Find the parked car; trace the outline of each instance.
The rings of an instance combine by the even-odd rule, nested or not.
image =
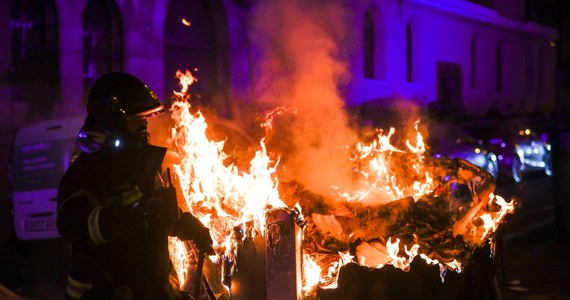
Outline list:
[[[551,148],[545,131],[541,130],[541,124],[545,124],[540,119],[524,118],[517,119],[497,121],[482,125],[476,130],[480,133],[475,133],[484,141],[485,147],[496,153],[500,171],[500,177],[516,183],[520,183],[524,175],[533,172],[543,172],[548,176],[552,175],[551,152]]]
[[[435,157],[460,158],[468,161],[480,167],[490,173],[493,177],[498,178],[499,172],[499,167],[496,154],[486,149],[482,140],[474,136],[467,131],[458,123],[434,123],[429,126],[429,131],[428,144],[431,154]]]

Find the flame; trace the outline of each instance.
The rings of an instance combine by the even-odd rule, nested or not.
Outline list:
[[[266,137],[270,133],[273,128],[274,122],[277,117],[282,115],[291,113],[292,114],[296,114],[297,112],[297,108],[278,107],[266,113],[265,114],[264,122],[260,126],[266,128]]]
[[[498,195],[491,193],[490,196],[491,202],[493,202],[501,208],[497,212],[492,212],[482,213],[479,218],[483,221],[483,232],[481,235],[482,240],[488,237],[489,234],[495,231],[498,226],[502,221],[505,215],[513,212],[516,202],[513,198],[510,202],[506,202],[504,198]]]
[[[269,207],[286,207],[284,203],[280,200],[277,188],[278,182],[275,173],[279,161],[271,159],[268,155],[263,140],[260,141],[259,147],[250,163],[249,171],[241,171],[233,164],[227,163],[228,157],[223,151],[224,141],[210,141],[206,135],[207,124],[204,117],[199,111],[195,114],[190,114],[190,105],[188,101],[188,87],[197,80],[188,70],[184,73],[179,71],[175,74],[180,80],[181,91],[174,93],[176,100],[171,105],[172,118],[175,122],[168,144],[180,155],[180,163],[173,166],[187,206],[191,212],[199,218],[206,227],[210,228],[210,233],[214,241],[214,247],[219,255],[235,256],[233,228],[237,225],[246,223],[253,220],[254,232],[264,233],[265,223],[264,212]],[[181,266],[185,265],[185,258],[174,254],[175,264]],[[177,253],[183,247],[178,240],[171,249],[171,253]],[[181,282],[184,282],[185,271],[177,269]]]
[[[422,253],[420,253],[420,244],[414,244],[408,249],[408,245],[404,245],[404,251],[405,255],[401,254],[400,239],[396,238],[393,241],[390,237],[384,246],[382,243],[374,243],[371,245],[365,242],[357,247],[357,252],[359,257],[358,264],[372,268],[381,268],[386,264],[390,264],[397,268],[401,269],[405,271],[409,269],[414,258],[419,255],[427,264],[434,265],[438,265],[440,272],[440,277],[443,283],[448,270],[454,271],[461,274],[462,266],[456,259],[445,263],[440,263],[437,259],[433,259]]]
[[[211,141],[206,134],[208,126],[204,115],[199,111],[194,114],[190,112],[188,87],[198,80],[188,71],[177,71],[176,76],[180,81],[181,91],[174,91],[175,100],[171,106],[172,118],[175,124],[171,130],[168,144],[180,157],[180,163],[173,166],[187,209],[195,215],[210,229],[217,257],[209,258],[217,262],[222,256],[233,262],[237,252],[237,244],[242,239],[265,233],[265,213],[268,208],[287,207],[280,197],[278,187],[277,168],[281,158],[268,156],[265,139],[261,139],[247,170],[239,170],[224,151],[225,141]],[[390,142],[396,131],[393,127],[385,134],[381,130],[370,143],[356,143],[351,159],[359,189],[352,191],[342,191],[337,188],[337,193],[334,197],[343,201],[371,204],[379,199],[381,204],[411,196],[416,200],[435,191],[435,177],[426,165],[426,148],[416,120],[414,141],[405,140],[405,148],[401,149]],[[303,252],[302,258],[303,280],[302,292],[306,295],[313,293],[316,287],[325,288],[336,288],[341,267],[352,262],[377,269],[389,264],[406,271],[415,257],[419,256],[429,264],[440,266],[440,279],[444,280],[447,270],[461,272],[462,265],[456,260],[441,262],[421,252],[419,241],[409,245],[400,245],[400,238],[390,237],[385,244],[361,242],[355,258],[348,251],[335,254],[309,253]],[[514,201],[507,203],[502,197],[490,194],[488,198],[482,198],[457,222],[453,229],[454,234],[469,232],[474,240],[483,241],[495,230],[506,214],[514,210]],[[180,282],[184,283],[189,273],[188,269],[191,258],[184,243],[173,238],[169,240],[169,248]],[[260,125],[269,133],[275,118],[286,113],[297,113],[296,109],[280,107],[267,113],[264,122]],[[312,219],[334,224],[335,216],[313,214]],[[248,233],[241,236],[236,234],[235,228],[239,228]],[[338,237],[343,236],[342,227],[338,225]],[[344,217],[355,217],[349,211]],[[301,207],[295,204],[300,216]]]
[[[172,132],[172,141],[181,157],[181,163],[175,167],[188,207],[206,226],[218,229],[246,222],[252,219],[256,221],[256,228],[263,229],[265,207],[285,207],[279,196],[277,189],[278,182],[274,172],[279,160],[273,161],[268,155],[263,140],[259,143],[260,148],[256,153],[250,164],[249,172],[240,172],[235,165],[226,163],[228,156],[223,152],[224,141],[209,141],[206,134],[207,125],[203,115],[199,112],[195,115],[191,115],[189,111],[190,105],[184,101],[178,101],[173,106],[173,119],[180,121]],[[218,230],[214,230],[213,235],[218,244],[222,244],[221,238],[228,235]],[[230,221],[221,223],[220,220]],[[214,213],[216,218],[211,218]]]
[[[173,261],[174,268],[177,274],[178,279],[181,285],[184,283],[187,277],[188,270],[187,269],[190,263],[188,251],[186,247],[182,241],[175,237],[169,237],[168,240],[169,253],[172,263]]]
[[[345,265],[352,262],[354,258],[349,251],[336,253],[338,255],[326,255],[303,253],[303,284],[302,291],[305,296],[309,296],[313,293],[317,286],[323,289],[334,289],[338,287],[338,280],[340,269]],[[319,256],[322,256],[320,260],[329,262],[327,263],[319,262]],[[326,273],[323,273],[324,269],[321,267],[326,265]]]
[[[370,199],[383,199],[384,203],[403,198],[405,196],[412,196],[416,199],[433,191],[434,187],[434,183],[432,178],[423,165],[426,148],[421,134],[418,129],[419,119],[414,126],[416,133],[416,140],[414,145],[408,140],[405,142],[410,152],[398,148],[391,143],[391,139],[395,132],[395,128],[390,128],[389,132],[385,136],[381,130],[374,140],[368,144],[358,143],[355,148],[355,152],[352,159],[354,164],[358,166],[357,170],[360,177],[360,184],[363,188],[353,192],[339,192],[338,195],[347,201],[353,201],[366,202]],[[402,173],[397,162],[392,156],[395,153],[406,155],[407,163],[411,164],[414,174],[410,180],[402,178]]]
[[[321,277],[322,268],[313,260],[309,254],[305,253],[303,255],[304,284],[303,285],[303,293],[308,294],[319,284]]]

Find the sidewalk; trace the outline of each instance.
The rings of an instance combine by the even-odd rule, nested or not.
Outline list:
[[[558,299],[562,300],[570,299],[570,245],[564,245],[558,242],[553,222],[523,236],[505,241],[504,250],[504,277],[501,287],[502,300],[527,300]],[[501,272],[497,276],[501,280]]]
[[[554,206],[552,199],[552,182],[550,178],[539,178],[509,191],[519,198],[521,205],[514,215],[508,217],[506,223],[502,224],[503,238],[503,268],[500,267],[500,250],[498,246],[496,259],[498,263],[497,276],[499,282],[501,294],[499,300],[565,300],[570,299],[570,244],[559,243],[555,226]]]

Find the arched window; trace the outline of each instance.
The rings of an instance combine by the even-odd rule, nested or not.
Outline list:
[[[502,48],[500,44],[501,43],[498,43],[496,49],[496,92],[498,92],[498,93],[502,91],[502,75],[503,77],[502,70],[502,63],[503,65],[502,59],[503,61],[502,52]]]
[[[365,12],[363,23],[363,47],[364,45],[363,54],[363,72],[364,78],[375,79],[385,79],[385,48],[384,29],[381,25],[382,17],[377,7],[372,7]]]
[[[421,78],[420,79],[421,72],[420,68],[421,56],[420,34],[418,20],[416,17],[412,16],[406,24],[405,31],[405,45],[406,81],[411,83],[414,82],[420,82]]]
[[[117,4],[112,0],[89,0],[86,5],[82,13],[83,31],[83,66],[84,90],[87,91],[93,83],[96,78],[105,73],[112,71],[121,71],[123,68],[123,31],[122,18]]]
[[[189,70],[199,80],[190,87],[191,93],[195,96],[190,99],[194,105],[201,104],[209,104],[211,95],[217,88],[218,84],[216,45],[217,39],[213,12],[211,6],[211,1],[185,0],[170,0],[167,7],[164,30],[164,51],[165,73],[165,95],[172,95],[172,90],[179,90],[178,81],[175,76],[177,69],[182,71]]]
[[[11,43],[12,58],[10,71],[5,78],[14,88],[13,100],[28,102],[30,106],[28,118],[32,118],[41,115],[46,116],[51,110],[53,103],[60,101],[59,97],[59,48],[57,12],[53,1],[16,0],[11,2],[10,11]]]
[[[375,64],[375,37],[374,22],[371,9],[365,13],[364,20],[364,30],[363,34],[364,38],[364,67],[364,77],[370,79],[375,77],[375,72],[374,68]]]
[[[413,82],[415,78],[414,78],[413,74],[414,70],[413,71],[414,66],[413,65],[414,61],[412,60],[414,59],[413,54],[413,45],[412,26],[411,22],[408,22],[406,26],[406,76],[407,82]]]
[[[477,89],[477,72],[478,74],[477,65],[477,46],[475,37],[474,35],[471,39],[470,44],[470,87],[473,91]]]

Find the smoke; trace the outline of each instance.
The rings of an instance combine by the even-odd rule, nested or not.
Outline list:
[[[298,180],[314,191],[324,194],[331,193],[331,186],[348,187],[351,183],[351,168],[348,149],[358,138],[349,125],[350,121],[341,96],[340,87],[350,79],[347,61],[345,57],[349,50],[347,45],[352,45],[347,30],[352,23],[349,9],[343,7],[342,1],[286,0],[259,1],[256,7],[252,24],[252,37],[256,58],[256,98],[260,105],[269,109],[279,107],[296,108],[297,112],[294,116],[283,117],[278,131],[267,145],[282,152],[282,167],[281,180]]]

